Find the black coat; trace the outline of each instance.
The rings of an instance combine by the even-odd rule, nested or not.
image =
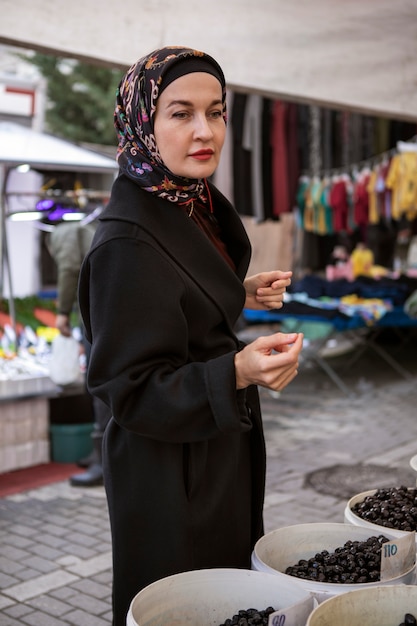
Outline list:
[[[87,334],[92,343],[88,380],[89,389],[111,406],[113,417],[104,436],[104,469],[113,540],[115,625],[124,626],[129,603],[140,589],[159,578],[182,571],[210,567],[250,567],[250,556],[255,542],[263,532],[262,517],[265,471],[265,446],[256,387],[236,391],[234,355],[241,347],[233,330],[244,305],[245,295],[242,283],[249,263],[250,245],[240,219],[232,205],[211,185],[213,205],[227,248],[237,267],[235,274],[211,242],[182,209],[141,190],[123,174],[114,183],[111,199],[104,211],[90,251],[85,260],[80,277],[79,302]]]

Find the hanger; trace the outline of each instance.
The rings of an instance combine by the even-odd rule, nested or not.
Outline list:
[[[417,143],[413,142],[409,142],[399,141],[397,143],[397,148],[398,152],[403,153],[408,153],[412,152],[413,153],[417,153]]]

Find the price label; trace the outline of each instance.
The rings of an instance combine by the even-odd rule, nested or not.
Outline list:
[[[412,568],[416,560],[416,553],[415,532],[411,532],[404,536],[382,544],[381,551],[381,567],[380,580],[385,581],[399,576]]]
[[[301,602],[288,608],[282,609],[270,614],[268,621],[268,626],[298,626],[305,623],[315,606],[315,601],[313,596],[309,595]]]

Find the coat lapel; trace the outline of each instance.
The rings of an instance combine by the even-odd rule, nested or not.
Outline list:
[[[240,219],[230,203],[214,187],[210,187],[217,218],[220,224],[225,242],[236,266],[236,273],[232,270],[207,237],[187,215],[183,209],[174,204],[170,206],[166,200],[159,199],[144,191],[126,177],[122,175],[114,182],[111,201],[102,215],[101,220],[116,219],[132,222],[147,232],[158,244],[190,277],[199,288],[203,290],[222,312],[230,327],[232,328],[244,304],[245,294],[242,281],[246,273],[250,257],[250,244]]]

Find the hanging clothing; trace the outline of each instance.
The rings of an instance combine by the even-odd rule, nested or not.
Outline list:
[[[271,142],[272,150],[272,167],[273,189],[273,215],[278,218],[281,213],[290,211],[290,199],[289,176],[286,139],[287,105],[283,102],[276,100],[273,105],[272,112]]]
[[[354,221],[357,226],[363,226],[368,224],[369,218],[369,197],[368,186],[370,178],[370,171],[365,171],[367,172],[360,173],[354,185],[353,195],[354,217]]]
[[[299,181],[296,197],[296,202],[298,210],[298,223],[300,228],[307,231],[305,224],[306,196],[309,186],[309,179],[306,177],[301,177]]]
[[[378,176],[378,172],[375,168],[371,173],[369,179],[366,190],[368,194],[368,224],[375,224],[379,222],[380,217],[378,209],[378,200],[376,187],[377,183]]]
[[[298,117],[297,113],[298,109],[297,105],[289,102],[287,113],[286,138],[288,166],[288,185],[289,201],[288,210],[292,211],[295,205],[298,182],[300,174],[298,139],[297,129]]]
[[[213,175],[210,179],[213,183],[232,204],[233,202],[233,143],[232,132],[229,121],[229,126],[227,129],[225,140],[221,154],[220,160],[217,168]],[[227,105],[230,111],[233,107],[233,99],[234,95],[232,91],[227,90]]]
[[[322,180],[318,180],[313,183],[311,193],[313,206],[314,218],[313,222],[314,222],[313,228],[315,233],[322,235],[326,234],[325,210],[322,201],[323,184]]]
[[[235,93],[233,99],[230,125],[232,132],[233,175],[233,203],[240,215],[253,216],[252,192],[251,157],[250,151],[245,148],[242,140],[244,129],[245,112],[248,98],[246,94]]]
[[[320,200],[321,205],[323,208],[324,233],[330,235],[334,233],[334,216],[332,208],[330,202],[330,198],[331,184],[329,180],[325,179],[322,184],[322,188]]]
[[[349,210],[348,197],[346,183],[344,180],[337,180],[333,185],[329,195],[330,204],[334,212],[334,220],[335,230],[339,232],[348,230],[348,214]]]
[[[391,219],[392,211],[392,191],[387,187],[386,182],[387,177],[390,166],[390,162],[389,160],[382,163],[377,169],[377,178],[375,186],[377,197],[378,214],[385,219]]]
[[[262,174],[262,97],[255,94],[249,95],[246,103],[243,134],[242,141],[242,146],[250,152],[251,158],[252,198],[251,198],[253,207],[252,212],[253,216],[259,221],[263,221],[265,217],[263,203]]]
[[[272,112],[273,101],[267,98],[263,98],[262,113],[262,179],[263,201],[263,205],[265,220],[273,219],[273,187],[272,164],[271,128]]]
[[[386,186],[392,190],[392,205],[391,203],[392,219],[399,220],[404,214],[409,220],[413,220],[417,215],[417,152],[406,152],[395,155],[392,159],[386,180]]]

